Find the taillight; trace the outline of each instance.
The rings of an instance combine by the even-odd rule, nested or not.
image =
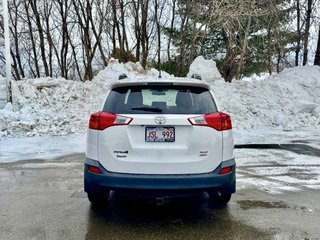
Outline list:
[[[231,172],[233,168],[231,167],[233,166],[229,166],[229,167],[222,168],[219,172],[220,175],[227,174]]]
[[[228,130],[232,129],[232,124],[231,117],[225,113],[221,112],[215,112],[217,113],[212,113],[200,116],[194,117],[188,119],[191,124],[193,125],[200,126],[204,126],[211,127],[217,130],[217,131],[221,131]]]
[[[128,125],[132,120],[132,118],[127,117],[113,114],[105,112],[99,112],[95,113],[90,116],[89,125],[89,129],[102,130],[112,126],[124,125]]]
[[[102,174],[102,172],[100,168],[93,166],[89,165],[91,166],[88,166],[88,170],[93,173],[100,174]]]

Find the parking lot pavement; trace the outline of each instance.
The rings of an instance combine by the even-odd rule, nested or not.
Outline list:
[[[36,160],[0,164],[0,239],[158,239],[319,239],[320,235],[319,225],[320,219],[320,195],[318,185],[320,167],[317,158],[282,150],[268,149],[237,149],[238,175],[238,190],[227,207],[221,207],[210,205],[205,195],[201,198],[173,202],[160,206],[137,199],[130,199],[112,194],[107,208],[92,208],[83,191],[83,155],[79,154],[48,161]],[[304,161],[299,161],[300,156]]]

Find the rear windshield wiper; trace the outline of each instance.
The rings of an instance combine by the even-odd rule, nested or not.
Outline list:
[[[144,111],[157,112],[161,113],[163,110],[159,108],[142,107],[133,107],[135,108],[131,108],[131,110],[139,110]]]

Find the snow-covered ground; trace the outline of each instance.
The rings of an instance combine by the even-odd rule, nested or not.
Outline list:
[[[0,163],[34,159],[51,159],[68,154],[83,153],[85,149],[85,134],[90,113],[98,111],[111,83],[117,80],[119,74],[126,73],[130,79],[145,78],[157,78],[159,72],[154,69],[146,71],[138,64],[132,63],[120,64],[113,58],[106,69],[100,72],[93,81],[78,82],[61,79],[54,79],[48,78],[19,81],[13,83],[13,105],[7,104],[0,112]],[[231,83],[225,83],[218,72],[214,62],[199,57],[195,60],[190,69],[189,76],[193,73],[200,73],[204,79],[210,83],[222,110],[232,115],[235,132],[235,144],[260,143],[288,143],[297,141],[308,142],[309,145],[320,149],[320,66],[298,67],[284,70],[281,74],[255,76],[239,81],[235,80]],[[284,191],[300,190],[306,186],[310,188],[320,188],[320,173],[319,158],[309,156],[305,157],[295,153],[277,150],[237,149],[237,160],[239,168],[238,185],[241,189],[252,186],[258,187],[268,192],[277,193]],[[294,171],[301,172],[301,166],[310,166],[309,171],[313,177],[309,179],[296,179],[288,173]],[[163,80],[173,78],[168,73],[162,73]],[[271,162],[280,165],[278,167],[265,166]],[[262,180],[254,176],[264,176]],[[277,173],[274,177],[270,172]]]
[[[25,160],[48,160],[67,155],[71,154],[84,153],[85,150],[86,136],[85,134],[71,134],[64,136],[42,136],[26,137],[8,138],[4,140],[0,141],[0,163],[5,163],[18,161]]]
[[[298,191],[303,191],[307,189],[320,189],[320,168],[319,157],[317,157],[295,153],[290,151],[271,149],[237,149],[236,153],[237,161],[237,189],[244,189],[253,188],[273,194],[280,194],[285,192]]]

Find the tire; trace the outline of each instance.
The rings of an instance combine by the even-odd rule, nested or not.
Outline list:
[[[88,192],[87,194],[88,198],[92,205],[99,206],[101,206],[106,205],[109,197],[109,192],[111,191],[103,191],[105,192],[93,193]]]
[[[221,205],[225,205],[230,201],[231,197],[232,194],[230,193],[213,192],[212,192],[208,192],[209,196],[209,200],[214,204]]]

